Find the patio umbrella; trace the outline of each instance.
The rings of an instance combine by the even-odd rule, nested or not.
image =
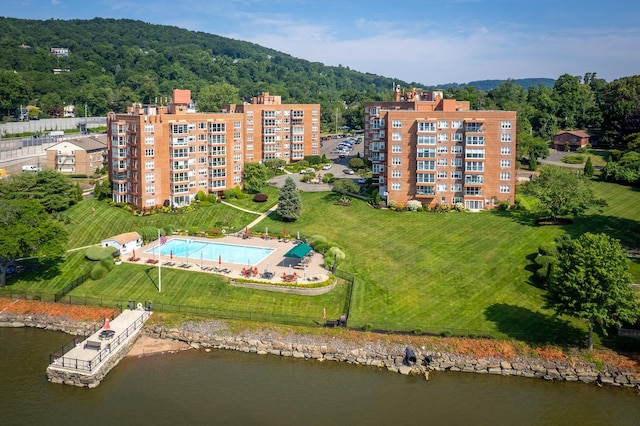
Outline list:
[[[265,230],[265,235],[268,236],[268,227],[266,227]]]
[[[286,228],[283,228],[283,237],[286,237]]]
[[[298,230],[297,233],[297,239],[300,240],[300,234]]]
[[[172,249],[170,252],[170,259],[172,259]]]
[[[135,249],[133,249],[132,252],[132,257],[135,258]]]
[[[219,255],[219,264],[223,263],[222,262],[221,255]]]
[[[109,330],[110,328],[110,323],[109,318],[105,318],[104,324],[103,328],[106,330]]]
[[[326,308],[323,308],[323,312],[322,314],[323,320],[326,320],[327,315],[326,314]]]

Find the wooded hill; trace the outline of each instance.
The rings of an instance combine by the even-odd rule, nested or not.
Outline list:
[[[170,95],[174,88],[190,89],[196,101],[221,91],[233,92],[234,101],[246,100],[264,90],[281,96],[284,103],[320,103],[324,130],[345,124],[353,128],[361,128],[363,124],[363,101],[391,100],[393,82],[405,88],[431,88],[414,82],[410,83],[388,77],[358,72],[342,66],[334,67],[295,58],[290,55],[247,42],[230,39],[211,34],[129,20],[100,19],[82,20],[28,20],[0,17],[0,115],[15,116],[21,105],[36,105],[42,116],[58,116],[64,104],[85,105],[90,116],[104,115],[109,111],[123,112],[132,102],[151,102]],[[640,75],[607,82],[590,72],[582,76],[561,75],[557,79],[487,80],[467,84],[448,83],[444,91],[445,97],[469,101],[472,109],[497,109],[518,111],[518,132],[544,138],[548,143],[558,130],[584,129],[594,133],[599,141],[624,148],[629,144],[627,136],[640,132]],[[50,48],[67,48],[69,53],[54,54]]]

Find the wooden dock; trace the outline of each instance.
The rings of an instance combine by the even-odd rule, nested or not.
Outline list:
[[[129,351],[135,342],[145,322],[150,317],[151,312],[140,308],[132,310],[127,309],[103,327],[94,332],[83,341],[78,343],[64,354],[52,354],[51,364],[47,367],[47,377],[50,382],[77,386],[96,387],[106,375]]]

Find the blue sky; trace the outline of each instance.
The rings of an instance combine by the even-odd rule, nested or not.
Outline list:
[[[1,16],[34,19],[90,19],[95,17],[136,19],[155,24],[170,25],[251,42],[287,53],[293,56],[334,66],[343,65],[355,70],[430,85],[454,82],[462,83],[475,80],[538,77],[557,78],[560,74],[582,75],[591,71],[608,81],[640,73],[640,3],[636,0],[537,0],[397,0],[390,2],[367,0],[108,0],[2,0]]]

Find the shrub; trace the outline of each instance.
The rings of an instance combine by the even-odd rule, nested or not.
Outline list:
[[[336,266],[344,260],[346,256],[344,252],[337,247],[331,247],[325,254],[324,262],[326,267],[332,268]]]
[[[554,256],[554,257],[558,255],[558,249],[555,243],[547,243],[539,246],[538,253],[544,256]]]
[[[97,264],[91,269],[90,276],[92,280],[98,280],[102,278],[106,275],[108,271],[105,268],[105,267],[100,264]]]
[[[213,204],[214,202],[215,204],[218,200],[218,199],[216,195],[217,194],[208,194],[206,198],[207,201]]]
[[[196,200],[200,201],[204,201],[206,199],[206,195],[203,190],[199,190],[196,195]]]
[[[452,334],[451,331],[447,330],[440,332],[442,338],[443,337],[451,337]]]
[[[118,249],[114,247],[91,247],[85,250],[85,255],[88,260],[95,261],[101,261],[105,259],[112,259],[114,253],[118,251]]]
[[[188,229],[188,233],[190,236],[194,236],[198,234],[199,231],[197,227],[195,226],[190,226]]]
[[[323,163],[322,162],[322,157],[317,155],[309,155],[311,156],[306,156],[305,155],[304,160],[308,162],[309,165],[314,165]]]
[[[364,331],[368,331],[372,330],[373,327],[371,323],[367,323],[362,326],[362,330]]]
[[[106,269],[107,271],[111,271],[114,267],[115,266],[113,258],[105,258],[107,259],[103,259],[100,261],[100,265]]]
[[[307,241],[310,245],[314,246],[313,245],[320,242],[327,242],[327,238],[321,235],[313,235],[309,237],[308,237]]]
[[[406,209],[409,211],[418,211],[418,209],[422,208],[422,205],[420,201],[416,200],[409,200],[407,203]]]
[[[561,161],[568,164],[582,164],[586,161],[584,155],[570,155],[565,157]]]
[[[325,173],[327,174],[324,174],[322,179],[323,183],[332,184],[334,181],[335,183],[335,178],[334,174],[330,173]]]
[[[213,203],[206,200],[204,200],[199,202],[200,207],[209,207],[213,205]],[[151,213],[154,214],[154,212]]]
[[[268,195],[266,194],[261,193],[254,195],[253,200],[255,202],[266,202],[268,199]]]

